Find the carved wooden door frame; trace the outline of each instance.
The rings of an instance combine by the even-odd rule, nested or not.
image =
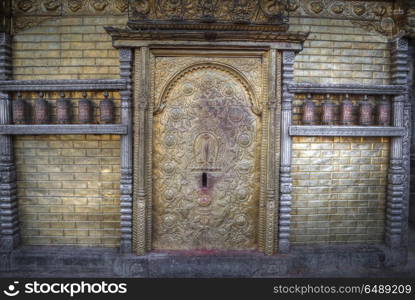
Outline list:
[[[259,232],[258,247],[261,252],[271,255],[277,251],[282,252],[288,251],[289,245],[289,232],[291,197],[291,177],[290,173],[291,155],[291,142],[288,132],[288,127],[291,122],[291,106],[292,96],[288,91],[287,85],[293,80],[293,66],[295,50],[299,50],[298,44],[279,43],[282,47],[271,45],[255,47],[243,44],[228,46],[225,50],[244,51],[262,51],[267,62],[267,99],[263,104],[261,115],[262,137],[261,143],[260,182]],[[153,108],[152,89],[153,81],[151,59],[153,50],[163,48],[159,45],[148,45],[134,48],[134,73],[133,80],[134,92],[133,105],[135,109],[134,114],[134,162],[132,234],[132,247],[135,254],[142,255],[152,250],[152,145],[153,123]],[[218,50],[216,46],[199,45],[201,51]],[[195,45],[182,44],[176,45],[183,49],[194,49]]]

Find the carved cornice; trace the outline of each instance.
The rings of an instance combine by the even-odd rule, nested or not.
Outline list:
[[[128,12],[128,0],[15,0],[13,7],[13,15],[18,16],[54,16],[77,15],[126,15]]]
[[[401,34],[400,22],[396,18],[405,13],[403,9],[396,4],[397,1],[367,1],[313,0],[309,1],[299,0],[289,0],[290,16],[301,16],[325,18],[342,19],[350,20],[353,23],[369,31],[374,31],[386,36],[391,37]]]
[[[111,27],[105,27],[106,31],[112,36],[113,40],[121,40],[125,39],[132,40],[151,40],[186,41],[214,41],[218,42],[225,41],[244,41],[267,42],[293,42],[302,43],[307,37],[309,33],[297,32],[292,32],[288,33],[284,32],[245,31],[226,31],[222,30],[218,31],[180,30],[140,30],[122,29]]]
[[[98,16],[102,15],[125,16],[128,14],[128,10],[129,0],[15,0],[13,3],[13,33],[33,27],[47,20],[64,16]]]
[[[415,2],[410,0],[376,1],[318,0],[248,0],[244,1],[230,0],[220,1],[216,0],[100,0],[12,0],[13,33],[35,26],[47,20],[64,16],[97,16],[101,15],[128,16],[129,20],[128,26],[133,29],[152,28],[188,30],[192,29],[207,30],[216,30],[225,24],[230,26],[228,30],[248,30],[252,28],[261,31],[287,31],[288,16],[301,17],[343,19],[347,20],[367,30],[379,33],[389,38],[398,36],[407,35],[415,38]],[[10,16],[5,19],[2,15],[4,25],[10,23]],[[262,26],[256,27],[251,27],[255,24]],[[0,2],[7,4],[8,0]]]

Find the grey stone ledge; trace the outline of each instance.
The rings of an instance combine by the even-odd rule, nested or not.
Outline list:
[[[370,85],[348,84],[322,84],[300,83],[296,83],[289,85],[289,91],[292,93],[301,93],[324,94],[355,94],[378,95],[394,95],[401,94],[406,92],[406,85]]]
[[[126,89],[127,85],[126,81],[123,79],[104,79],[82,80],[75,80],[70,79],[66,80],[0,80],[0,91],[69,91],[106,90],[121,90]]]
[[[373,126],[335,126],[313,125],[309,126],[303,125],[294,125],[289,127],[289,134],[292,136],[361,136],[403,136],[406,128],[400,127],[395,127]]]
[[[87,124],[66,124],[62,125],[0,125],[0,134],[9,135],[31,135],[54,134],[118,134],[122,135],[127,134],[127,126],[119,124],[103,124],[99,125]]]

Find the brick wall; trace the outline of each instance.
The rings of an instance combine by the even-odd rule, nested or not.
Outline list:
[[[18,191],[23,243],[37,245],[80,245],[118,247],[120,238],[119,227],[119,136],[79,135],[72,136],[37,136],[15,137],[15,144],[17,160]],[[77,17],[66,17],[49,20],[37,26],[19,33],[13,38],[13,70],[15,79],[76,79],[119,78],[119,62],[118,51],[112,47],[110,36],[104,31],[103,26],[121,26],[126,24],[126,17],[96,16],[81,16]],[[98,102],[104,98],[102,92],[90,92],[87,97],[93,100],[95,108],[95,121],[99,120]],[[72,99],[74,123],[77,123],[77,104],[82,95],[78,93],[65,93],[67,99]],[[45,97],[50,103],[53,122],[55,101],[59,98],[59,93],[46,93]],[[110,97],[115,100],[117,114],[115,122],[119,122],[119,111],[120,99],[118,93],[110,93]],[[23,98],[33,104],[39,95],[24,92]]]
[[[293,187],[292,224],[291,242],[296,245],[323,243],[372,243],[381,242],[384,234],[386,183],[389,153],[389,138],[373,138],[323,137],[294,137],[293,142],[293,163],[292,167]]]
[[[99,135],[52,135],[50,136],[20,136],[15,139],[15,149],[17,168],[19,208],[22,232],[23,244],[38,245],[52,244],[59,245],[97,245],[115,247],[119,246],[119,136]]]
[[[305,42],[303,51],[296,57],[295,64],[295,81],[300,82],[323,83],[336,83],[343,84],[347,83],[370,84],[390,84],[390,55],[386,38],[376,33],[371,33],[353,24],[347,20],[340,20],[311,18],[303,17],[290,17],[290,30],[295,31],[311,32]]]
[[[112,47],[111,38],[104,30],[104,26],[124,26],[127,21],[126,17],[98,16],[63,17],[47,21],[35,27],[18,33],[13,40],[13,70],[15,79],[64,79],[119,78],[119,66],[118,51]]]

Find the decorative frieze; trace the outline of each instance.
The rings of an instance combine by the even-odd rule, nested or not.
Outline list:
[[[51,0],[18,0],[13,2],[13,31],[16,32],[30,28],[39,24],[47,20],[64,16],[124,16],[128,14],[128,0]]]
[[[395,18],[395,12],[394,2],[388,1],[356,1],[322,0],[307,1],[301,0],[288,0],[290,13],[290,16],[302,16],[328,18],[343,19],[349,20],[353,23],[369,31],[373,31],[388,36],[397,35],[400,30],[399,25]]]
[[[288,12],[286,8],[286,1],[273,1],[259,0],[237,1],[228,0],[222,1],[211,1],[207,0],[197,1],[176,1],[154,0],[130,0],[129,19],[133,22],[141,22],[149,20],[166,21],[173,21],[209,23],[218,22],[224,23],[247,24],[286,24]]]

